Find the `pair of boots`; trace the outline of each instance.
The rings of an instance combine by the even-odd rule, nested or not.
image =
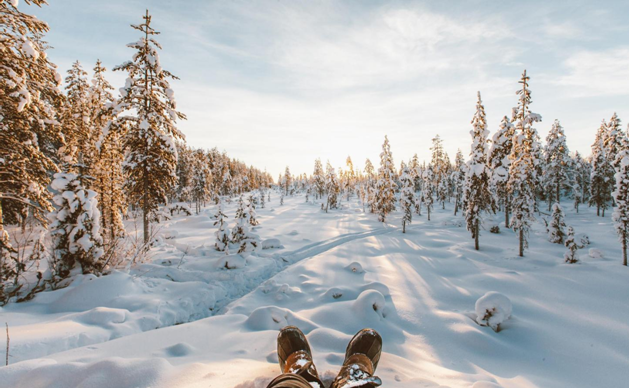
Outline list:
[[[278,336],[278,345],[277,350],[280,367],[283,373],[271,382],[267,388],[310,388],[317,387],[324,388],[313,362],[310,347],[305,336],[297,327],[287,326],[281,330]],[[376,331],[371,329],[363,329],[356,334],[348,344],[343,365],[338,375],[329,388],[375,388],[382,384],[381,379],[373,375],[379,361],[382,347],[382,339]]]

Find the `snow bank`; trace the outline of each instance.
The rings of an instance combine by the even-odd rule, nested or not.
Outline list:
[[[594,248],[590,248],[589,251],[589,255],[591,258],[598,259],[603,259],[604,257],[604,256],[601,250]]]
[[[251,330],[255,331],[268,330],[279,330],[284,327],[291,325],[299,327],[304,333],[308,333],[316,327],[315,324],[294,314],[293,312],[287,309],[274,306],[267,306],[258,308],[252,312],[244,325]]]
[[[261,244],[261,248],[264,249],[283,248],[284,248],[281,244],[280,240],[276,238],[265,239]]]
[[[489,326],[496,331],[500,331],[500,325],[511,317],[512,309],[512,305],[510,299],[504,295],[494,291],[493,291],[485,294],[485,295],[478,299],[475,305],[476,319],[477,323],[483,326]]]

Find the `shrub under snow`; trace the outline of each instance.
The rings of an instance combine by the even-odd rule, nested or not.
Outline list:
[[[512,305],[510,299],[504,295],[494,291],[485,294],[485,295],[478,299],[475,305],[475,311],[477,316],[476,320],[479,325],[484,326],[490,326],[494,331],[498,332],[500,329],[500,325],[511,317],[512,309]]]

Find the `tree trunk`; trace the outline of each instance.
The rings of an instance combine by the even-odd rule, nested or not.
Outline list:
[[[519,234],[519,256],[522,257],[523,257],[524,247],[524,233],[522,229],[520,229]]]
[[[148,246],[149,238],[149,209],[148,180],[146,172],[146,167],[144,172],[145,172],[143,179],[143,187],[144,191],[143,196],[143,222],[144,240],[144,244]]]
[[[560,184],[558,184],[556,189],[556,193],[557,203],[560,203]]]
[[[405,233],[406,229],[406,221],[403,221],[403,233]]]
[[[475,229],[474,233],[475,237],[475,250],[479,250],[479,221],[480,220],[476,219],[474,229]]]
[[[508,203],[505,203],[505,228],[509,229],[510,228],[509,223],[510,207]]]
[[[600,216],[600,205],[597,205],[597,216]]]
[[[430,220],[430,207],[427,207],[427,218],[429,222]]]
[[[458,197],[457,198],[455,203],[454,216],[456,216],[457,215],[459,202]]]
[[[623,265],[626,266],[627,266],[627,232],[625,231],[623,232],[622,241],[623,260]]]

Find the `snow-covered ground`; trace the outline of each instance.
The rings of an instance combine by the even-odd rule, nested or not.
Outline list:
[[[517,237],[503,226],[501,213],[485,222],[480,251],[475,251],[461,216],[453,216],[451,207],[436,210],[431,222],[417,216],[405,235],[401,231],[400,214],[393,214],[383,226],[374,215],[364,213],[356,200],[343,201],[343,209],[324,212],[316,205],[305,203],[304,196],[286,197],[282,207],[276,194],[265,209],[257,209],[260,225],[253,230],[263,239],[278,238],[283,248],[264,249],[249,258],[244,269],[222,269],[223,255],[214,250],[213,206],[208,206],[200,216],[178,216],[162,226],[163,243],[151,251],[152,261],[105,277],[82,276],[66,289],[39,294],[33,301],[0,308],[0,323],[9,323],[11,340],[10,366],[0,368],[0,387],[264,387],[279,371],[275,349],[277,330],[287,324],[297,325],[306,333],[313,348],[315,363],[327,382],[339,368],[348,339],[362,327],[371,327],[383,334],[384,352],[377,373],[388,387],[623,387],[629,376],[629,309],[627,303],[629,270],[620,265],[620,247],[609,218],[595,217],[595,210],[583,208],[581,215],[567,210],[566,222],[578,233],[588,233],[592,244],[579,252],[580,264],[563,264],[564,246],[548,243],[542,222],[536,224],[525,258],[517,257]],[[475,302],[491,290],[506,295],[512,303],[511,318],[502,323],[498,332],[476,323]],[[501,224],[501,234],[488,233],[490,225]],[[235,203],[225,207],[232,224]]]

